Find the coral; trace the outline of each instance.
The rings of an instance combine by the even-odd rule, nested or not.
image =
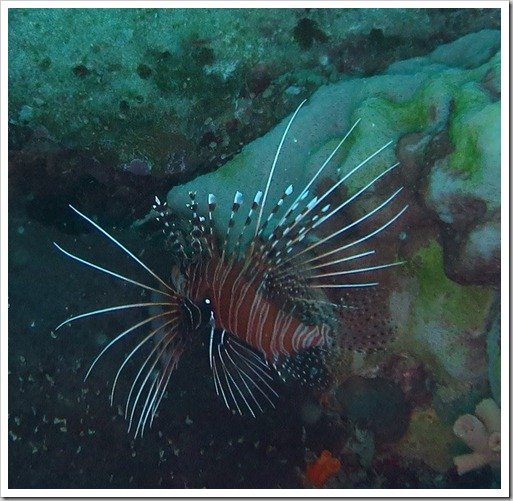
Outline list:
[[[495,466],[500,466],[501,438],[501,411],[493,399],[484,399],[475,407],[475,415],[466,414],[459,417],[453,427],[454,434],[468,445],[473,452],[461,455],[455,457],[454,460],[459,476],[487,465]]]
[[[480,187],[458,176],[463,167],[469,167],[469,158],[462,158],[464,146],[458,142],[453,162],[456,167],[438,168],[437,173],[463,183],[465,190],[479,189],[479,197],[492,207],[497,207],[496,193],[492,188],[495,178],[483,172],[485,166],[495,165],[497,141],[485,141],[492,132],[479,127],[479,117],[483,116],[496,132],[498,117],[498,104],[490,103],[491,99],[478,85],[490,72],[495,73],[500,57],[499,53],[480,66],[460,68],[456,59],[449,65],[452,44],[445,45],[444,65],[428,56],[393,64],[384,74],[372,77],[351,79],[322,87],[312,95],[291,130],[295,141],[285,143],[280,160],[284,175],[272,183],[269,199],[278,198],[289,182],[294,182],[294,187],[304,186],[355,121],[360,118],[361,122],[325,171],[327,175],[343,175],[382,145],[390,141],[397,141],[406,134],[419,133],[425,135],[425,144],[430,144],[430,137],[443,132],[449,137],[448,127],[456,117],[466,127],[468,139],[458,137],[451,127],[451,139],[469,142],[475,136],[480,152],[478,158],[484,160],[472,168],[476,179],[484,173],[485,181]],[[220,224],[228,220],[231,201],[236,190],[243,191],[248,199],[261,187],[261,171],[254,166],[271,165],[276,148],[287,122],[287,118],[266,134],[244,147],[242,151],[243,158],[236,156],[216,171],[173,189],[168,196],[168,202],[173,209],[181,210],[181,194],[197,190],[198,199],[204,199],[214,189],[219,202],[218,216]],[[396,162],[394,148],[389,147],[349,179],[346,185],[350,193],[360,188],[374,176]],[[440,210],[444,209],[442,192],[436,189],[437,176],[430,182],[427,197],[433,200],[431,206],[440,205]],[[499,32],[491,32],[487,54],[497,49]],[[478,32],[465,40],[470,46],[481,47],[482,35]],[[484,108],[470,108],[472,93],[479,93]],[[452,102],[458,102],[457,114],[453,111]],[[419,171],[426,166],[416,165]],[[443,152],[447,156],[448,147]]]
[[[490,214],[500,206],[500,101],[492,100],[491,96],[483,90],[481,85],[474,81],[461,86],[457,92],[453,92],[454,107],[448,132],[454,151],[445,159],[435,164],[429,176],[425,199],[429,207],[433,209],[441,220],[461,231],[465,226],[483,220],[483,215]],[[478,203],[484,207],[478,212],[479,220],[475,222],[474,207]],[[489,66],[493,68],[493,60]]]
[[[498,287],[500,283],[501,262],[500,257],[500,221],[491,220],[477,225],[466,235],[446,240],[446,248],[447,252],[445,261],[447,276],[461,284],[488,285]]]
[[[456,149],[450,159],[449,167],[457,171],[466,173],[478,183],[484,173],[480,167],[484,162],[496,171],[500,163],[498,145],[500,141],[500,102],[491,102],[488,92],[484,91],[481,86],[476,83],[472,83],[464,86],[456,96],[454,120],[451,124],[450,131],[451,139]]]
[[[433,241],[428,246],[422,247],[412,259],[417,265],[416,273],[419,287],[418,295],[421,302],[421,314],[426,320],[435,317],[432,313],[443,311],[442,322],[453,323],[462,331],[480,331],[483,322],[482,315],[490,307],[491,295],[488,289],[476,286],[462,286],[447,278],[444,272],[442,260],[443,254],[441,246]]]
[[[415,278],[404,280],[401,285],[408,305],[396,300],[392,309],[393,317],[404,318],[405,307],[408,313],[402,325],[401,337],[396,341],[402,350],[406,349],[417,358],[424,362],[436,382],[445,384],[473,382],[478,383],[486,378],[486,329],[489,313],[493,300],[493,292],[488,288],[470,285],[464,286],[449,279],[444,272],[443,261],[443,248],[433,240],[418,249],[411,258],[408,266]],[[463,386],[459,384],[460,392]]]
[[[434,409],[430,407],[425,408],[419,407],[413,411],[407,433],[401,440],[397,447],[397,451],[402,457],[420,460],[436,471],[441,472],[447,471],[451,466],[452,462],[450,452],[450,447],[454,440],[450,428],[443,423]]]
[[[341,467],[341,463],[338,459],[333,457],[331,452],[327,450],[323,450],[320,456],[313,462],[308,465],[305,472],[305,476],[308,483],[318,488],[324,486],[328,479],[338,473]]]

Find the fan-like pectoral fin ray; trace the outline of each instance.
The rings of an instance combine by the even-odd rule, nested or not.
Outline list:
[[[149,307],[152,306],[169,306],[173,303],[165,302],[145,302],[143,303],[136,303],[105,308],[96,310],[89,312],[84,313],[70,318],[58,325],[55,329],[56,331],[68,323],[70,323],[80,319],[105,313],[113,312],[128,309]]]
[[[264,357],[255,351],[256,350],[251,349],[240,342],[234,337],[230,339],[230,344],[235,346],[239,348],[246,354],[245,357],[260,371],[271,380],[273,379],[270,374],[270,370],[271,370]]]
[[[248,394],[253,400],[261,413],[264,411],[261,406],[251,388],[250,385],[254,387],[256,386],[255,380],[242,368],[242,364],[237,362],[233,359],[229,349],[226,351],[226,355],[230,361],[234,366],[238,368],[239,372],[240,378]],[[257,417],[250,406],[246,401],[246,404],[253,417]]]
[[[119,368],[114,380],[112,387],[110,399],[111,405],[113,405],[113,402],[116,385],[121,373],[126,365],[139,349],[147,343],[150,339],[154,338],[158,331],[159,331],[165,327],[169,327],[170,325],[179,321],[179,317],[174,317],[164,323],[153,330],[139,342],[136,346],[125,358],[123,362]],[[163,316],[171,316],[168,312],[157,316],[151,319],[157,318]]]
[[[135,438],[140,434],[141,438],[143,437],[144,429],[143,423],[147,408],[152,395],[154,392],[154,388],[158,380],[158,375],[155,375],[152,379],[151,384],[149,389],[140,414],[134,437]]]
[[[183,340],[180,336],[175,343],[172,354],[166,364],[165,369],[156,376],[153,382],[140,415],[138,429],[140,429],[141,437],[142,438],[148,419],[151,415],[150,426],[161,398],[165,391],[171,374],[177,366],[183,350]],[[166,380],[165,384],[162,386],[164,379]],[[137,429],[135,435],[137,437]],[[156,402],[158,397],[158,404]],[[153,391],[153,397],[151,395]],[[159,397],[159,392],[161,393]]]
[[[254,381],[241,366],[241,364],[237,365],[233,359],[230,353],[231,350],[227,349],[226,354],[231,363],[238,368],[241,380],[244,385],[245,389],[247,393],[252,399],[257,406],[260,412],[264,412],[262,408],[249,385],[248,386],[248,382],[253,385],[255,385]],[[247,404],[248,408],[253,416],[256,417],[252,409],[248,403]]]
[[[117,342],[131,332],[144,325],[158,318],[165,316],[170,315],[170,312],[163,312],[165,313],[158,314],[148,318],[132,326],[117,336],[108,343],[101,351],[94,360],[90,366],[83,380],[86,381],[92,370],[101,357],[103,356],[105,352]]]
[[[71,205],[69,206],[72,210],[89,223],[109,239],[117,246],[121,249],[136,262],[142,267],[160,283],[167,289],[173,293],[175,293],[174,289],[163,280],[137,257],[115,238],[90,218],[86,216],[77,209]]]
[[[243,396],[240,392],[240,390],[237,385],[231,374],[229,366],[225,362],[223,358],[224,348],[223,344],[224,344],[222,339],[220,344],[218,344],[217,349],[221,366],[229,391],[238,413],[243,416],[243,411],[239,405],[238,398],[239,395]],[[237,397],[235,396],[236,394],[232,388],[233,383],[236,392],[238,392]],[[223,330],[222,337],[225,335]]]
[[[211,332],[209,354],[213,378],[217,394],[222,396],[227,408],[242,415],[249,413],[256,418],[256,411],[263,412],[263,400],[267,401],[271,406],[276,407],[272,399],[279,396],[270,384],[273,380],[273,369],[264,362],[259,360],[258,355],[237,341],[234,337],[223,330],[219,331],[213,328]]]
[[[140,412],[137,426],[134,435],[134,439],[138,436],[140,431],[144,430],[144,424],[146,420],[145,416],[151,411],[150,401],[153,402],[152,394],[154,393],[154,387],[156,392],[158,389],[158,384],[156,388],[159,378],[160,370],[156,373],[155,372],[157,364],[161,362],[161,359],[166,350],[174,340],[174,335],[165,344],[155,358],[144,379],[141,383],[139,389],[132,406],[132,411],[130,417],[128,431],[130,431],[132,427],[134,415],[140,398],[145,387],[150,380],[151,382],[150,386],[147,391],[147,395]],[[177,358],[176,358],[174,366],[176,366]],[[174,352],[171,357],[175,358]],[[179,357],[181,353],[176,356]]]
[[[162,400],[164,396],[172,374],[177,365],[177,361],[170,357],[166,365],[165,369],[162,373],[161,380],[159,383],[161,386],[160,390],[160,394],[157,399],[153,406],[151,413],[151,417],[149,426],[151,427],[154,419],[159,407]]]
[[[218,372],[217,367],[216,359],[214,358],[212,361],[212,368],[216,384],[216,390],[218,395],[221,395],[226,406],[230,411],[231,409],[230,404],[229,404],[225,394],[223,386]]]
[[[223,351],[220,351],[220,357],[224,367],[226,368],[226,374],[234,385],[235,389],[238,393],[252,416],[256,417],[254,412],[252,408],[248,402],[243,392],[237,383],[236,378],[232,375],[230,370],[230,366],[234,368],[237,376],[239,377],[239,381],[243,382],[245,386],[243,389],[247,389],[249,391],[243,377],[239,367],[234,363],[232,358],[229,354],[227,349],[225,349],[224,353],[227,357],[228,361],[227,360],[226,364],[223,358]],[[221,343],[225,346],[224,337],[226,331],[223,331]],[[239,412],[242,416],[243,412],[239,410]],[[218,345],[218,349],[222,345]],[[239,405],[236,406],[240,409]],[[237,400],[234,398],[235,402]]]
[[[255,384],[256,388],[262,393],[274,408],[274,404],[267,394],[272,394],[276,398],[279,396],[276,392],[270,385],[273,379],[270,373],[263,373],[259,366],[255,365],[253,361],[232,347],[233,352],[238,356],[241,362],[245,362],[249,373],[254,375],[256,379]],[[266,380],[263,375],[271,379],[271,381]],[[269,372],[272,369],[268,368]]]
[[[224,337],[225,331],[223,330],[218,337],[213,355],[219,363],[219,367],[223,375],[231,400],[227,399],[223,391],[223,394],[225,398],[225,403],[230,410],[236,410],[241,415],[243,414],[239,405],[238,401],[233,392],[232,387],[230,381],[234,382],[229,370],[224,361],[222,354],[224,350]],[[218,380],[222,389],[222,382],[220,378]]]
[[[60,246],[55,242],[53,242],[54,246],[65,255],[70,258],[93,269],[97,270],[121,280],[131,284],[136,285],[144,289],[163,295],[173,298],[176,296],[166,292],[147,285],[139,282],[117,273],[86,260],[79,257],[71,253]]]
[[[144,370],[153,356],[157,353],[155,359],[148,370],[146,375],[139,387],[138,392],[132,405],[132,410],[130,414],[129,425],[128,431],[130,431],[137,404],[144,388],[157,364],[166,350],[179,334],[176,331],[176,325],[157,342],[141,366],[133,382],[128,395],[125,411],[125,419],[128,415],[128,410],[129,412],[131,398],[136,385]]]
[[[150,418],[149,428],[150,427],[156,412],[157,405],[157,398],[160,402],[160,397],[165,391],[167,383],[162,386],[162,384],[167,375],[168,368],[172,362],[172,358],[170,358],[166,364],[164,370],[159,373],[155,379],[156,383],[155,389],[153,391],[153,395],[146,408],[146,410],[141,413],[141,418],[142,422],[141,429],[141,436],[142,438],[145,429],[148,418]],[[144,419],[142,419],[142,414],[145,413]],[[167,381],[169,380],[167,377]]]

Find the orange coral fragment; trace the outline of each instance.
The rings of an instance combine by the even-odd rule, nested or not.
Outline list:
[[[339,472],[341,465],[340,461],[332,456],[331,452],[327,450],[323,450],[320,456],[313,462],[308,464],[306,470],[306,478],[310,484],[318,488],[323,486],[329,478]]]

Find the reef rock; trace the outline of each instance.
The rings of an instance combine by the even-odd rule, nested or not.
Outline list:
[[[22,128],[46,126],[52,135],[111,168],[129,164],[133,159],[144,158],[153,166],[152,175],[165,174],[182,179],[198,169],[220,164],[237,151],[242,143],[259,136],[292,102],[281,99],[287,93],[305,95],[323,84],[350,74],[374,73],[393,61],[425,53],[440,42],[440,33],[446,41],[482,28],[501,26],[499,9],[456,9],[441,13],[434,9],[329,9],[246,9],[242,17],[238,9],[126,9],[111,11],[88,9],[78,11],[29,9],[19,8],[10,12],[9,47],[9,122]],[[474,52],[468,43],[457,49],[459,59],[475,61],[476,54],[486,57],[497,43],[492,41],[494,30]]]
[[[449,276],[461,283],[468,283],[498,285],[500,277],[500,143],[500,103],[481,85],[475,82],[469,82],[462,86],[454,100],[454,111],[452,115],[449,131],[454,150],[450,155],[436,162],[430,172],[425,194],[426,203],[435,213],[444,226],[444,242]]]
[[[487,380],[486,340],[490,310],[493,300],[493,291],[487,288],[473,285],[461,285],[449,279],[443,271],[443,248],[434,240],[419,248],[410,260],[412,277],[399,279],[400,285],[391,295],[392,315],[396,317],[400,327],[396,343],[400,349],[407,350],[426,363],[437,384],[462,386],[475,385]]]
[[[489,221],[477,224],[468,232],[456,238],[456,234],[452,233],[452,238],[445,238],[445,262],[447,275],[459,283],[464,284],[491,285],[497,286],[500,282],[500,221]]]
[[[465,43],[470,52],[481,48],[487,39],[486,54],[493,54],[485,63],[479,55],[472,65],[466,57],[462,63],[458,54],[449,65],[452,43],[446,46],[443,59],[438,53],[392,64],[384,74],[365,78],[355,78],[322,87],[314,93],[299,113],[283,146],[268,198],[274,202],[291,182],[298,191],[303,187],[355,122],[361,120],[347,143],[335,157],[326,171],[327,176],[341,176],[390,140],[399,145],[385,149],[375,160],[350,179],[347,189],[352,193],[373,176],[393,164],[401,152],[398,148],[403,137],[416,133],[417,141],[424,145],[415,159],[410,162],[408,179],[413,188],[431,170],[426,197],[428,206],[434,210],[444,222],[454,217],[450,195],[442,188],[448,183],[455,186],[450,193],[470,193],[472,197],[486,202],[488,213],[499,206],[497,186],[498,149],[499,105],[480,83],[491,74],[499,71],[500,55],[497,51],[500,32],[491,30],[466,36]],[[218,197],[217,224],[226,227],[234,194],[237,190],[244,193],[247,205],[258,190],[262,190],[281,138],[290,116],[263,136],[245,146],[239,155],[214,172],[201,176],[186,184],[173,188],[167,196],[170,207],[183,211],[188,191],[198,191],[197,201],[206,203],[208,193],[213,193]],[[473,153],[465,153],[465,148],[473,136]],[[440,135],[444,131],[448,145],[440,147]],[[437,156],[445,160],[431,169]],[[477,180],[482,176],[487,177],[478,185]],[[476,105],[471,104],[477,96],[479,100]]]
[[[397,451],[401,456],[412,459],[418,459],[437,471],[442,472],[446,471],[451,467],[452,463],[450,451],[455,439],[452,435],[450,427],[442,422],[435,410],[431,407],[423,408],[419,407],[413,411],[407,432],[396,447]]]

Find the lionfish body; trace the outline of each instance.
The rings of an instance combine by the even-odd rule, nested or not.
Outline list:
[[[157,199],[153,207],[158,219],[164,223],[167,236],[180,262],[174,267],[170,284],[164,280],[96,223],[72,207],[75,211],[126,253],[158,283],[154,286],[144,284],[73,255],[55,244],[57,248],[76,261],[152,292],[152,301],[104,308],[72,317],[57,327],[88,316],[135,308],[150,308],[150,316],[116,336],[94,360],[86,376],[108,349],[122,339],[145,327],[151,327],[125,358],[114,379],[111,395],[112,403],[117,382],[127,363],[145,348],[147,353],[133,381],[126,401],[125,412],[130,428],[136,423],[135,435],[142,434],[146,426],[151,425],[173,372],[191,337],[198,334],[208,335],[208,354],[215,390],[230,411],[254,416],[268,405],[273,405],[278,395],[275,388],[276,375],[294,366],[295,361],[307,358],[312,351],[328,349],[343,329],[340,310],[344,305],[334,303],[322,292],[376,286],[377,282],[340,282],[347,275],[368,274],[400,263],[395,262],[338,271],[343,263],[356,262],[375,253],[372,249],[351,250],[368,242],[399,218],[407,206],[397,212],[383,224],[364,235],[341,245],[337,237],[351,230],[388,206],[401,193],[399,189],[368,213],[352,222],[320,236],[317,230],[394,168],[394,164],[342,203],[330,204],[330,196],[346,179],[365,165],[391,143],[384,145],[320,195],[311,197],[309,190],[358,122],[350,130],[304,188],[292,202],[287,201],[294,190],[291,184],[270,211],[265,211],[268,193],[280,152],[290,127],[303,102],[291,118],[279,144],[265,187],[256,193],[245,217],[238,217],[243,200],[242,193],[236,192],[225,235],[218,235],[215,222],[216,197],[211,193],[205,201],[196,201],[196,194],[190,191],[188,207],[191,213],[188,231],[179,231],[169,223],[170,210]],[[301,378],[309,378],[303,367]]]
[[[305,349],[324,345],[327,341],[328,327],[324,325],[307,325],[298,318],[290,308],[286,308],[271,294],[266,292],[266,276],[270,271],[263,266],[253,263],[251,257],[246,261],[235,261],[223,260],[219,256],[209,258],[187,269],[185,273],[189,277],[184,291],[189,298],[196,302],[209,300],[215,328],[228,332],[233,336],[255,348],[271,363],[277,361],[280,357],[300,352]]]

